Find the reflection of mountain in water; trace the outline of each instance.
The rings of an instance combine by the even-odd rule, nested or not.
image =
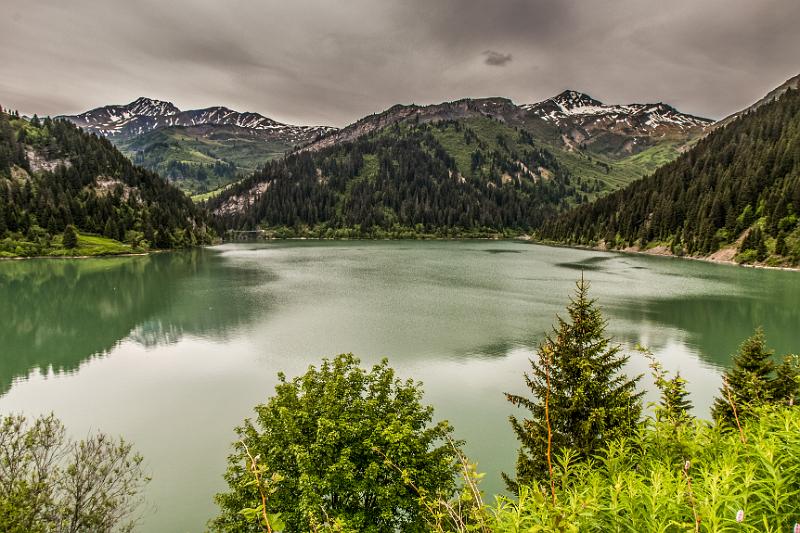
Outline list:
[[[757,326],[764,326],[768,343],[779,355],[800,350],[800,338],[797,334],[797,328],[800,323],[800,307],[793,303],[800,300],[796,290],[784,291],[767,291],[762,295],[745,296],[705,295],[671,299],[628,300],[607,309],[612,313],[635,323],[644,321],[673,327],[687,333],[687,341],[694,345],[706,361],[717,366],[730,366],[731,355],[735,353],[743,340],[752,334]],[[630,338],[634,342],[640,339]]]
[[[247,321],[252,317],[254,302],[246,297],[235,298],[225,292],[231,285],[248,286],[265,281],[263,273],[242,269],[222,269],[219,264],[222,260],[216,253],[203,250],[136,257],[78,260],[38,260],[1,263],[0,268],[0,368],[0,393],[7,391],[12,381],[36,368],[46,373],[50,367],[57,372],[75,370],[88,357],[109,352],[120,340],[129,337],[147,346],[174,342],[185,334],[211,334],[223,338],[229,329]]]

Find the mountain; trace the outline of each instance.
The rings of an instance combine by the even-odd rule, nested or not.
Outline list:
[[[156,174],[134,165],[106,139],[86,133],[67,121],[58,119],[30,120],[0,111],[0,256],[61,255],[96,255],[140,251],[152,248],[175,248],[210,242],[211,238],[202,211],[185,195]],[[67,227],[78,229],[77,246],[68,246]]]
[[[714,121],[682,113],[665,103],[647,104],[607,105],[580,92],[567,90],[554,97],[538,103],[522,105],[522,108],[558,129],[563,144],[570,149],[580,148],[610,155],[620,155],[636,153],[662,140],[675,139],[681,140],[701,133]]]
[[[357,234],[401,233],[413,227],[416,233],[454,232],[461,235],[476,231],[528,232],[548,217],[567,208],[611,192],[678,156],[679,148],[701,134],[710,121],[682,114],[663,104],[620,106],[607,106],[581,93],[569,91],[541,103],[522,107],[505,98],[464,99],[425,106],[399,104],[300,146],[285,163],[276,163],[229,188],[208,203],[218,220],[218,228],[291,227],[290,234],[306,234],[358,228]],[[632,146],[626,150],[599,150],[598,145],[610,146],[609,137],[624,139]],[[581,144],[563,141],[580,128],[582,132]],[[420,170],[408,169],[409,160],[421,165]],[[307,206],[298,203],[308,196]],[[419,190],[407,186],[412,182]]]
[[[301,150],[315,151],[345,142],[350,142],[360,137],[399,122],[412,122],[423,123],[481,117],[493,118],[505,123],[513,125],[521,123],[524,112],[509,99],[496,97],[497,98],[466,99],[425,106],[398,104],[380,113],[367,116],[344,128],[329,133],[321,138],[302,147]]]
[[[78,115],[61,117],[86,130],[108,138],[136,163],[163,175],[187,192],[199,193],[215,189],[233,181],[243,174],[249,174],[269,159],[282,155],[296,146],[310,141],[335,129],[327,126],[299,126],[284,124],[253,112],[238,112],[225,107],[211,107],[205,109],[182,111],[171,103],[142,97],[126,105],[114,105],[97,108]]]
[[[135,163],[158,173],[190,194],[198,194],[214,190],[253,172],[267,161],[285,154],[295,146],[289,139],[274,135],[270,130],[253,129],[232,125],[201,124],[196,126],[174,126],[156,129],[117,143],[118,148]]]
[[[539,233],[539,237],[570,243],[660,252],[775,265],[798,265],[800,259],[800,90],[781,87],[723,127],[716,128],[676,160],[658,169],[653,175],[633,183],[621,190],[565,213],[545,225]]]
[[[638,104],[607,106],[578,91],[565,91],[557,96],[535,104],[516,105],[506,98],[465,99],[426,106],[396,105],[381,113],[370,115],[340,130],[329,133],[305,145],[300,149],[314,151],[344,142],[348,142],[397,122],[435,122],[443,120],[469,120],[481,117],[491,118],[518,129],[526,130],[540,146],[546,147],[573,176],[597,182],[603,190],[610,191],[652,172],[659,166],[676,158],[687,145],[702,136],[712,121],[681,113],[666,104]]]
[[[195,110],[181,111],[172,103],[141,97],[126,105],[113,105],[97,108],[77,115],[61,117],[88,131],[111,138],[128,138],[161,128],[173,126],[195,126],[200,124],[226,126],[235,126],[252,130],[264,131],[293,143],[303,142],[334,129],[326,126],[296,126],[281,123],[254,112],[239,112],[220,106]]]
[[[323,146],[316,143],[272,163],[207,202],[220,231],[265,228],[279,235],[338,237],[479,236],[522,233],[541,224],[544,219],[595,194],[596,185],[570,175],[551,152],[537,144],[528,133],[481,112],[492,103],[480,101],[446,105],[435,121],[426,121],[430,108],[397,107],[381,117],[369,117],[343,133],[347,135],[359,128],[359,135]],[[514,114],[523,112],[508,102],[499,100],[494,103]],[[395,120],[415,114],[420,120]]]
[[[767,95],[748,107],[721,120],[714,124],[714,128],[722,127],[728,124],[747,113],[751,112],[765,104],[769,103],[781,97],[787,91],[791,89],[797,90],[800,89],[800,74],[798,74],[771,91]]]
[[[307,145],[303,149],[316,150],[341,142],[346,142],[395,122],[411,120],[429,122],[485,116],[497,119],[514,126],[528,128],[534,132],[550,125],[550,131],[543,138],[550,140],[554,130],[560,134],[560,148],[589,150],[623,156],[639,152],[663,139],[675,139],[686,140],[703,132],[714,121],[681,113],[667,104],[606,105],[580,92],[568,90],[556,96],[535,104],[515,105],[510,99],[498,98],[465,99],[426,106],[408,105],[397,105],[379,114],[371,115]],[[618,138],[618,142],[610,142],[610,137]]]

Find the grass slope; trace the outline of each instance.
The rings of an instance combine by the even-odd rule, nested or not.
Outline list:
[[[119,147],[134,163],[159,173],[189,194],[202,194],[222,187],[236,180],[242,175],[251,173],[267,161],[284,154],[292,146],[284,142],[266,139],[263,135],[255,135],[240,128],[217,127],[213,132],[206,127],[191,127],[175,126],[155,130],[129,140],[120,141]]]
[[[38,243],[22,240],[4,239],[0,241],[0,258],[21,257],[69,257],[100,256],[136,253],[144,252],[145,250],[111,239],[97,235],[78,233],[78,245],[70,250],[62,246],[63,235],[55,236],[47,247]]]

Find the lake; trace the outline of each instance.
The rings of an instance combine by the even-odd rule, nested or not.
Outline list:
[[[670,371],[679,370],[687,378],[697,414],[707,416],[723,370],[741,341],[763,324],[769,344],[780,353],[800,350],[800,273],[751,269],[692,261],[548,247],[519,242],[466,241],[332,242],[291,241],[255,244],[232,244],[190,251],[108,259],[0,261],[0,413],[19,412],[32,416],[53,411],[77,438],[95,430],[124,435],[144,455],[151,477],[139,532],[199,532],[216,510],[211,497],[225,487],[222,477],[236,426],[272,394],[278,370],[295,376],[324,357],[351,351],[369,365],[386,356],[401,376],[423,381],[426,401],[435,406],[437,419],[447,418],[467,443],[466,451],[487,475],[483,488],[490,494],[503,490],[499,472],[513,470],[517,445],[506,417],[515,411],[505,400],[502,392],[524,392],[522,375],[539,341],[565,306],[582,271],[609,320],[608,332],[624,345],[647,344]],[[647,360],[634,353],[627,370],[631,373],[647,372]],[[646,375],[641,385],[652,392],[652,381]]]

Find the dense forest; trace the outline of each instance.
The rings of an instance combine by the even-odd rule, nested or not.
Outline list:
[[[763,262],[776,265],[800,263],[800,230],[798,226],[800,205],[800,91],[790,89],[782,98],[766,105],[711,133],[681,157],[657,170],[654,174],[590,204],[578,207],[545,224],[539,234],[542,238],[586,245],[604,244],[612,248],[666,246],[676,255],[706,256],[726,247],[737,253],[736,259],[741,262]]]
[[[208,206],[216,216],[219,229],[283,228],[294,234],[303,233],[321,236],[375,236],[435,232],[456,235],[485,231],[523,232],[539,226],[546,218],[567,207],[584,201],[600,186],[595,180],[585,181],[572,176],[549,151],[536,144],[530,134],[489,118],[479,118],[466,121],[446,121],[425,124],[411,123],[396,124],[349,142],[341,143],[317,152],[302,151],[269,163],[261,170],[209,201]]]
[[[211,235],[204,221],[204,214],[187,197],[156,174],[135,166],[105,139],[84,132],[67,121],[35,118],[28,120],[0,110],[0,256],[65,255],[83,255],[145,250],[151,248],[173,248],[211,242]]]

